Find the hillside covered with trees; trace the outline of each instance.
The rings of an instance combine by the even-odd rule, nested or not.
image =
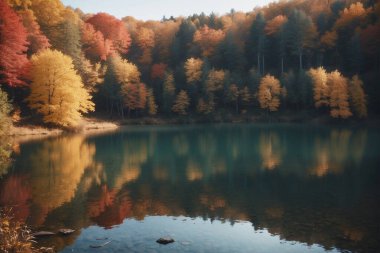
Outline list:
[[[366,118],[368,113],[376,115],[380,110],[380,5],[372,0],[355,1],[339,0],[299,0],[275,2],[247,13],[232,11],[221,16],[214,14],[164,18],[160,21],[140,21],[132,17],[116,18],[106,13],[87,14],[78,9],[67,8],[58,0],[0,0],[0,133],[5,131],[12,118],[31,117],[56,126],[69,127],[77,125],[82,115],[95,110],[117,119],[158,115],[166,117],[182,117],[187,114],[202,117],[213,117],[217,115],[275,114],[284,111],[298,113],[307,111],[317,115],[329,115],[334,118]]]

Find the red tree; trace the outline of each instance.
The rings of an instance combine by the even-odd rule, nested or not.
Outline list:
[[[23,24],[26,29],[27,33],[27,40],[29,44],[28,52],[28,56],[38,52],[39,50],[49,48],[50,44],[48,38],[44,35],[40,29],[40,27],[36,20],[35,16],[31,10],[25,10],[18,13],[22,17]]]
[[[144,109],[146,106],[147,96],[147,92],[146,85],[144,83],[140,83],[139,87],[138,88],[138,104],[137,108],[142,109]]]
[[[110,52],[110,46],[111,42],[109,40],[105,40],[103,35],[100,31],[96,31],[92,25],[88,23],[85,23],[82,28],[82,37],[83,49],[86,55],[86,57],[96,62],[100,60],[106,60],[106,59]]]
[[[154,79],[160,79],[162,80],[164,78],[166,69],[167,68],[167,64],[161,63],[157,63],[159,64],[154,64],[152,67],[151,74],[151,78]]]
[[[120,53],[124,54],[128,52],[128,49],[131,43],[130,36],[123,22],[111,15],[104,13],[98,13],[87,20],[86,22],[93,25],[94,28],[102,33],[105,39],[112,41],[113,49]]]
[[[6,0],[0,0],[0,83],[4,83],[12,87],[23,85],[26,83],[21,78],[24,71],[26,63],[28,62],[26,54],[27,48],[27,33],[20,18],[10,7],[6,2]]]

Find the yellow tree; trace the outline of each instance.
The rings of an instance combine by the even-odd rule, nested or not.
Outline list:
[[[141,75],[136,65],[127,61],[119,56],[117,54],[114,58],[114,62],[116,77],[118,82],[121,86],[121,93],[124,101],[124,105],[128,108],[128,116],[131,110],[140,109],[145,108],[146,104],[146,96],[147,94],[145,84],[140,83],[140,77]],[[122,117],[123,115],[123,109],[122,111]]]
[[[27,100],[31,109],[36,109],[38,113],[42,114],[44,122],[51,123],[62,126],[73,126],[77,125],[83,113],[94,111],[94,105],[91,101],[91,97],[88,92],[84,87],[81,78],[75,71],[72,59],[58,51],[54,50],[46,49],[31,57],[31,71],[30,73],[32,82],[30,88],[30,94]]]
[[[12,109],[13,109],[11,103],[9,102],[7,93],[2,90],[1,85],[0,87],[0,143],[0,178],[7,173],[10,163],[11,165],[11,160],[12,148],[10,140],[7,135],[9,134],[10,127],[12,126],[12,117],[9,115]]]
[[[240,93],[238,86],[235,84],[231,84],[228,91],[228,100],[235,104],[235,110],[237,114],[239,110],[239,109],[238,105]]]
[[[32,4],[32,0],[7,0],[8,4],[14,9],[19,10],[24,10],[30,8],[30,7]]]
[[[252,96],[248,87],[247,86],[243,86],[245,87],[240,91],[240,94],[243,105],[249,105],[250,101],[251,103]]]
[[[182,22],[176,21],[178,22],[172,21],[166,21],[164,22],[160,22],[155,34],[156,46],[158,48],[157,53],[161,61],[166,61],[170,59],[170,51],[173,40],[178,30],[181,23]]]
[[[202,68],[203,62],[201,59],[193,58],[189,58],[185,63],[185,71],[188,84],[189,83],[196,82],[201,80],[202,72]]]
[[[351,79],[349,88],[351,101],[352,103],[352,107],[356,114],[359,118],[366,118],[367,116],[367,105],[366,96],[363,89],[363,83],[358,76],[359,75],[356,75]]]
[[[218,70],[212,69],[209,73],[206,83],[206,89],[208,93],[210,93],[223,89],[224,82],[225,78],[225,72],[222,70]]]
[[[287,17],[282,15],[278,15],[269,21],[267,23],[264,30],[267,35],[271,35],[277,33],[281,28],[287,21]]]
[[[175,89],[174,76],[172,72],[167,72],[165,77],[164,84],[164,93],[166,93],[171,96],[174,96],[175,94]]]
[[[163,108],[165,112],[170,112],[175,96],[175,82],[173,73],[169,71],[165,75],[165,77],[163,85],[163,92],[162,96],[163,100]]]
[[[65,7],[60,0],[33,0],[32,3],[31,8],[33,12],[37,19],[38,24],[41,26],[41,29],[48,38],[53,45],[60,42],[60,38],[62,38],[61,33],[59,26],[64,20],[64,15]]]
[[[320,39],[321,49],[330,49],[334,47],[338,38],[337,32],[335,31],[327,31],[322,35]]]
[[[347,118],[352,116],[349,106],[348,100],[349,96],[347,84],[347,79],[341,75],[339,71],[336,70],[328,74],[327,83],[331,87],[330,98],[330,109],[331,107],[330,115],[335,118]]]
[[[114,60],[115,71],[117,79],[120,84],[124,85],[132,83],[139,83],[140,81],[140,77],[141,75],[136,65],[126,60],[121,58],[119,55],[115,55]]]
[[[309,74],[311,78],[313,83],[314,99],[315,104],[316,108],[318,108],[322,106],[328,106],[329,104],[330,89],[328,85],[327,84],[327,78],[328,74],[324,68],[320,67],[316,69],[311,69],[309,70]]]
[[[151,89],[149,89],[147,93],[147,103],[148,111],[149,115],[156,115],[157,113],[157,107],[158,107],[155,101],[155,96],[154,98],[153,90]]]
[[[139,83],[138,86],[138,98],[137,109],[142,109],[146,108],[147,102],[147,89],[145,84],[143,83]]]
[[[280,106],[280,101],[281,89],[279,80],[275,78],[275,77],[268,74],[268,75],[264,76],[261,80],[258,93],[258,100],[262,109],[266,109],[270,111],[277,111],[279,106]]]
[[[219,30],[211,29],[206,25],[202,27],[202,28],[195,32],[193,41],[198,44],[202,50],[202,55],[206,57],[207,57],[211,56],[214,52],[217,45],[224,39],[225,35],[224,31],[223,30]]]
[[[219,92],[223,89],[226,76],[226,72],[223,70],[218,70],[212,69],[209,73],[207,77],[207,79],[205,83],[205,88],[207,95],[207,99],[203,100],[203,99],[198,101],[198,111],[207,114],[213,112],[215,108],[217,98],[223,95]]]
[[[12,124],[11,118],[10,115],[9,115],[12,109],[12,107],[8,100],[8,96],[7,93],[2,90],[0,85],[0,137],[8,132],[9,128]],[[1,164],[2,151],[1,147],[0,150],[0,162]],[[0,175],[1,177],[1,172]]]
[[[213,112],[215,107],[215,102],[212,95],[207,100],[201,97],[198,101],[197,106],[197,112],[203,114],[209,114]]]
[[[361,2],[357,2],[352,4],[351,4],[349,8],[345,8],[340,14],[340,16],[335,23],[335,28],[340,28],[345,26],[355,20],[361,20],[365,18],[367,12]]]
[[[151,64],[152,60],[152,50],[155,45],[155,35],[153,30],[143,27],[138,30],[136,38],[136,42],[139,47],[142,51],[142,54],[139,60],[142,64]]]
[[[82,53],[80,60],[81,65],[79,71],[78,71],[82,78],[84,85],[88,91],[92,93],[97,91],[97,87],[96,86],[104,81],[104,77],[106,68],[101,66],[101,64],[99,63],[92,64]]]
[[[186,91],[182,90],[181,90],[177,96],[173,106],[172,107],[172,111],[177,113],[181,115],[185,115],[187,114],[187,110],[190,104],[190,100],[188,95]]]

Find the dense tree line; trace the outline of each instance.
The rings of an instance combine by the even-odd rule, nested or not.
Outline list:
[[[281,110],[315,110],[321,113],[329,113],[333,118],[367,117],[367,103],[371,111],[380,112],[380,105],[377,98],[380,94],[377,82],[380,77],[380,4],[370,0],[364,0],[359,2],[338,0],[296,0],[273,3],[246,13],[232,11],[224,15],[205,14],[143,22],[128,16],[120,20],[106,13],[86,14],[79,10],[66,7],[58,0],[0,0],[0,84],[2,89],[0,99],[2,120],[9,114],[10,108],[8,97],[12,99],[14,109],[20,108],[24,113],[37,112],[45,122],[63,126],[76,125],[82,114],[94,110],[107,112],[114,117],[133,117],[147,115],[211,115],[217,112],[228,112],[238,114],[261,110],[266,113]]]

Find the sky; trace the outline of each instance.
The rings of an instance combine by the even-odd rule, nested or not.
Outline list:
[[[228,12],[233,8],[237,11],[250,11],[257,6],[262,6],[274,1],[275,0],[62,0],[63,3],[74,8],[79,8],[86,13],[90,13],[105,12],[120,18],[127,16],[132,16],[138,19],[145,20],[161,20],[164,15],[168,18],[171,16],[188,16],[194,14],[199,14],[203,12],[208,15],[212,12],[222,15]]]

